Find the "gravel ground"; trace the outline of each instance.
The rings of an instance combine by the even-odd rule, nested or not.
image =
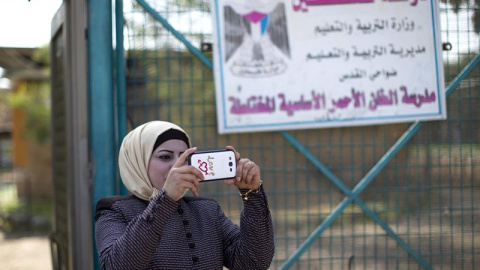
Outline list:
[[[33,269],[40,270],[51,270],[52,268],[50,249],[49,241],[47,236],[14,235],[6,235],[0,231],[0,269],[19,270],[29,270]]]

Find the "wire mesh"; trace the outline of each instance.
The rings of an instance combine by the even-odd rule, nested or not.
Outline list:
[[[346,196],[320,172],[278,132],[271,132],[217,135],[216,124],[213,72],[200,61],[177,39],[134,0],[124,2],[124,30],[127,67],[127,118],[129,130],[147,121],[158,119],[177,123],[190,134],[195,145],[201,150],[222,148],[232,144],[244,156],[249,157],[261,167],[274,222],[276,250],[271,269],[278,269],[340,203]],[[480,220],[480,207],[477,199],[480,193],[480,70],[477,66],[448,99],[448,120],[425,123],[421,129],[358,197],[419,255],[435,269],[475,269],[480,267],[480,232],[477,224]],[[294,263],[292,269],[421,269],[421,265],[411,256],[357,205],[351,203],[311,247]],[[294,131],[289,133],[331,170],[351,190],[409,127],[409,123],[401,124]],[[440,2],[441,30],[442,42],[451,45],[451,50],[444,52],[446,85],[450,82],[479,51],[480,13],[478,1]],[[149,5],[198,49],[203,43],[212,43],[212,32],[209,1],[191,0],[178,1],[147,1]],[[242,205],[236,191],[220,182],[201,184],[201,195],[217,199],[225,212],[234,222],[238,222]],[[204,52],[211,59],[211,52]]]

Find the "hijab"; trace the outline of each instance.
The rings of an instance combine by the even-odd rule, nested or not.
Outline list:
[[[148,168],[154,147],[159,145],[169,139],[179,139],[185,141],[189,148],[191,144],[189,136],[182,128],[172,123],[164,121],[151,121],[139,126],[127,134],[123,140],[119,153],[119,167],[121,179],[128,190],[135,196],[144,200],[150,200],[159,192],[152,184],[148,176]]]

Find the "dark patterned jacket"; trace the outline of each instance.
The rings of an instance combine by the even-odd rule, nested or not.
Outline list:
[[[126,269],[130,270],[139,269],[223,269],[223,265],[230,269],[269,269],[274,253],[274,236],[272,222],[266,196],[262,186],[260,192],[250,194],[248,200],[244,202],[244,208],[241,214],[240,227],[234,224],[225,216],[218,203],[212,199],[189,197],[185,197],[177,202],[172,200],[161,191],[151,202],[145,201],[133,196],[109,197],[101,199],[97,204],[95,219],[96,223],[95,234],[100,263],[103,269]]]

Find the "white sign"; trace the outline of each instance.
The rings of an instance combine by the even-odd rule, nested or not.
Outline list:
[[[234,0],[212,0],[212,11],[214,18],[214,65],[218,126],[219,133],[248,132],[377,124],[423,120],[446,119],[444,80],[437,4],[436,0],[261,0],[254,1]]]

